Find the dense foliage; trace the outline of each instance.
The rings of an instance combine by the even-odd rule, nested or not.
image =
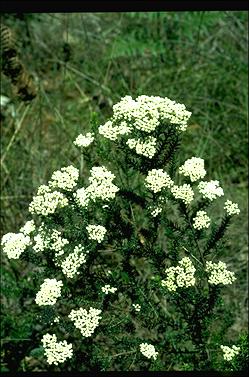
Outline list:
[[[64,370],[168,370],[171,364],[194,370],[212,370],[217,360],[224,351],[224,360],[231,361],[240,354],[240,347],[234,344],[231,348],[214,340],[211,328],[213,321],[223,317],[227,309],[218,311],[222,306],[222,293],[224,286],[232,284],[236,279],[235,274],[227,269],[227,265],[220,259],[225,248],[225,232],[233,216],[241,213],[237,204],[226,198],[223,210],[219,217],[212,215],[212,208],[218,198],[225,195],[217,180],[205,180],[206,172],[203,159],[193,155],[179,167],[178,152],[182,132],[186,131],[190,113],[183,105],[166,98],[141,95],[134,100],[129,95],[113,106],[113,117],[99,127],[93,123],[91,132],[79,135],[73,143],[80,149],[78,167],[70,165],[54,172],[46,185],[41,185],[29,206],[29,211],[33,218],[25,223],[18,233],[7,233],[2,238],[3,251],[11,259],[21,259],[32,264],[31,275],[36,287],[36,296],[30,305],[38,305],[32,312],[34,320],[40,324],[40,344],[35,351],[35,355],[44,354],[48,364],[57,366],[65,362]],[[88,169],[90,174],[86,178],[82,173],[83,163]],[[93,156],[100,157],[95,163]],[[96,153],[92,153],[91,148],[96,148]]]

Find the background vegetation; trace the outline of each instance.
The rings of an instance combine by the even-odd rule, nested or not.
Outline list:
[[[1,234],[18,231],[28,218],[28,205],[37,187],[49,179],[53,171],[75,162],[78,157],[72,142],[78,134],[86,132],[91,122],[101,124],[112,114],[112,105],[128,94],[134,98],[140,94],[165,96],[185,104],[192,114],[189,127],[183,138],[180,158],[181,162],[194,155],[205,159],[209,178],[220,180],[226,194],[239,205],[241,212],[229,229],[229,245],[222,259],[232,265],[237,277],[236,283],[224,290],[224,304],[228,303],[232,309],[229,318],[224,318],[224,323],[217,323],[217,339],[223,343],[236,341],[241,334],[247,332],[247,307],[248,303],[247,280],[247,133],[248,25],[247,12],[223,12],[80,13],[76,14],[3,14],[1,20],[15,35],[19,58],[32,80],[36,95],[29,103],[16,93],[9,76],[1,74],[1,94],[9,98],[9,102],[1,108]],[[32,288],[32,272],[28,264],[8,260],[2,254],[2,311],[1,342],[2,370],[38,371],[47,369],[46,364],[39,363],[35,357],[34,345],[36,341],[35,332],[39,332],[39,325],[35,324],[29,309],[34,296]],[[222,326],[229,329],[224,340],[222,337]],[[177,366],[178,371],[184,366]]]

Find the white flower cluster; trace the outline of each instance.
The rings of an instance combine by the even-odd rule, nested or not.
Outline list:
[[[141,308],[141,305],[139,304],[132,304],[132,306],[133,306],[135,311],[138,312],[140,312]]]
[[[161,169],[153,169],[148,172],[147,178],[146,176],[145,181],[145,186],[149,189],[155,193],[159,192],[160,191],[164,188],[166,187],[170,188],[174,183],[168,174]]]
[[[98,166],[100,167],[93,167],[90,171],[90,175],[89,180],[90,184],[87,188],[88,191],[92,200],[99,198],[103,200],[113,199],[114,198],[117,191],[119,191],[119,188],[112,183],[112,182],[115,177],[115,175],[109,171],[103,166]]]
[[[89,239],[94,240],[95,240],[99,243],[102,242],[107,231],[106,228],[100,225],[89,225],[85,228],[87,229]]]
[[[73,143],[78,147],[88,147],[94,140],[94,134],[89,132],[85,135],[82,134],[78,135],[78,136]]]
[[[180,186],[175,185],[171,188],[171,192],[174,197],[181,200],[187,205],[193,200],[194,196],[194,192],[190,185],[188,184],[184,184]]]
[[[47,239],[50,241],[50,245],[51,249],[55,251],[55,255],[56,257],[64,254],[64,252],[63,247],[68,244],[69,244],[69,241],[61,236],[61,232],[56,230],[53,230],[49,238]]]
[[[112,287],[108,284],[107,284],[101,288],[102,292],[106,294],[110,293],[108,292],[114,293],[118,290],[116,289],[118,288]]]
[[[223,355],[224,360],[229,361],[231,361],[234,357],[235,356],[239,354],[240,348],[240,347],[234,345],[231,347],[226,346],[222,345],[220,346],[224,354]]]
[[[63,363],[67,358],[71,358],[73,355],[72,344],[70,343],[68,344],[66,340],[58,342],[57,343],[57,338],[55,334],[51,335],[47,333],[43,337],[41,341],[43,346],[45,355],[47,359],[48,364],[53,364],[58,365],[59,363]]]
[[[141,343],[140,346],[140,350],[143,355],[147,358],[153,358],[155,361],[158,355],[158,352],[155,351],[155,347],[153,345],[145,343]]]
[[[52,175],[51,179],[48,183],[50,187],[55,188],[60,188],[64,190],[70,191],[71,190],[77,185],[77,181],[79,177],[79,170],[70,165],[71,166],[61,168],[61,170],[55,171]]]
[[[43,222],[39,227],[38,229],[38,233],[34,236],[34,241],[33,250],[38,253],[39,252],[43,251],[47,248],[49,247],[50,241],[50,236],[45,229],[44,224]]]
[[[41,232],[42,233],[38,233],[35,237],[34,235],[34,241],[33,250],[36,252],[41,252],[45,250],[45,249],[49,247],[49,241],[46,237],[45,233]]]
[[[237,203],[233,203],[232,201],[228,200],[225,203],[224,208],[229,216],[236,215],[238,215],[240,212],[240,210]]]
[[[35,214],[46,216],[55,212],[57,208],[61,208],[67,206],[68,204],[68,199],[61,193],[57,191],[51,192],[47,191],[43,192],[40,190],[38,190],[38,195],[33,197],[33,199],[29,206],[29,209],[30,213]],[[42,184],[42,189],[47,186],[43,185]]]
[[[85,188],[83,187],[79,189],[73,194],[78,205],[84,208],[86,208],[88,205],[90,200],[90,196],[88,190]]]
[[[36,227],[35,226],[34,220],[29,220],[31,221],[27,221],[21,229],[20,227],[20,232],[26,235],[28,235],[35,231]]]
[[[3,250],[7,255],[9,259],[18,259],[20,256],[26,249],[31,243],[30,237],[29,236],[22,233],[7,233],[2,237],[1,244],[3,246]]]
[[[224,195],[224,192],[222,188],[220,187],[219,186],[219,181],[215,180],[212,180],[208,182],[202,181],[198,184],[198,189],[201,194],[202,194],[203,198],[209,199],[211,201],[215,199]]]
[[[120,135],[126,135],[131,133],[135,129],[148,133],[152,133],[159,126],[161,122],[166,122],[175,125],[175,129],[182,132],[186,130],[188,120],[191,114],[190,112],[186,110],[185,105],[177,103],[168,98],[164,98],[157,96],[150,96],[142,95],[133,100],[131,96],[124,96],[118,103],[113,106],[113,117],[103,125],[99,125],[99,133],[109,139],[114,141],[118,139]],[[156,137],[150,136],[144,139],[137,138],[139,139],[130,138],[126,143],[130,149],[135,149],[136,153],[140,155],[143,155],[151,159],[156,154]]]
[[[126,96],[121,99],[121,101],[113,106],[113,117],[114,121],[125,121],[133,124],[135,128],[144,131],[148,133],[153,132],[160,123],[161,120],[166,120],[173,124],[176,124],[178,130],[183,131],[186,129],[188,120],[191,114],[190,112],[186,110],[185,105],[177,103],[166,97],[164,98],[157,96],[151,96],[142,95],[133,100],[131,96]]]
[[[73,278],[76,274],[79,274],[78,270],[82,264],[86,263],[86,255],[84,255],[88,252],[84,252],[84,247],[81,245],[79,245],[75,247],[73,252],[69,254],[65,260],[61,263],[62,272],[69,278]]]
[[[191,182],[194,182],[202,178],[206,175],[206,171],[204,168],[204,160],[200,158],[194,157],[191,158],[185,161],[185,163],[181,166],[179,168],[179,173],[184,175],[190,177]]]
[[[167,98],[164,98],[163,104],[160,109],[162,119],[169,120],[171,123],[176,125],[176,129],[181,132],[185,131],[187,127],[187,123],[191,115],[191,112],[187,111],[185,105],[183,104],[177,103]]]
[[[98,325],[99,321],[102,317],[100,316],[101,310],[90,307],[88,314],[86,309],[81,308],[77,310],[72,310],[69,315],[69,318],[73,321],[76,328],[78,328],[83,336],[87,337],[91,336],[95,329]]]
[[[155,207],[155,208],[151,210],[151,214],[153,217],[157,217],[159,213],[160,214],[162,211],[162,207]]]
[[[115,177],[115,175],[111,172],[107,170],[104,166],[95,166],[97,167],[92,167],[91,171],[90,169],[90,173],[89,182],[92,184],[102,184],[103,180],[104,181],[112,182],[112,181]]]
[[[196,213],[196,217],[194,218],[193,219],[193,227],[196,229],[200,230],[204,228],[208,228],[210,226],[210,222],[211,220],[207,215],[206,211],[201,210]]]
[[[37,195],[45,195],[43,194],[47,193],[51,192],[51,187],[50,187],[47,185],[43,185],[45,184],[39,186],[37,191]]]
[[[208,281],[211,284],[216,285],[220,284],[225,285],[232,284],[236,279],[234,272],[229,271],[228,272],[226,263],[219,261],[218,263],[214,263],[211,261],[207,261],[206,266],[206,271],[210,273],[210,275]]]
[[[89,179],[90,185],[86,188],[78,189],[74,195],[77,202],[80,206],[84,207],[88,206],[90,200],[96,201],[94,200],[98,199],[107,200],[114,198],[117,191],[120,189],[115,185],[112,182],[115,177],[115,175],[109,171],[103,166],[99,167],[93,167],[90,171],[90,175]]]
[[[165,287],[170,291],[176,291],[177,288],[184,287],[189,287],[195,285],[195,279],[194,274],[196,270],[193,264],[190,259],[191,258],[185,257],[179,262],[179,265],[175,267],[170,267],[165,270],[165,271],[167,275],[167,279],[162,281],[161,283],[163,287]]]
[[[64,254],[65,251],[63,250],[64,246],[68,244],[70,242],[65,238],[61,237],[61,232],[55,229],[49,229],[45,227],[44,223],[42,223],[38,229],[37,233],[34,237],[34,243],[33,248],[35,252],[41,252],[48,248],[54,251],[55,253],[55,257],[57,257]]]
[[[117,125],[115,126],[112,121],[108,120],[104,125],[100,125],[98,129],[99,133],[104,136],[104,137],[114,141],[118,139],[119,135],[123,135],[128,134],[132,131],[132,128],[124,121],[119,124],[121,125]]]
[[[130,149],[135,149],[137,154],[142,155],[151,159],[155,154],[156,152],[156,141],[157,141],[155,137],[149,136],[145,140],[130,138],[132,139],[128,139],[126,143]]]
[[[113,120],[124,120],[133,124],[135,128],[148,132],[154,131],[159,124],[159,112],[157,108],[157,104],[155,102],[154,104],[149,100],[153,98],[145,96],[140,96],[134,101],[131,96],[126,96],[121,99],[121,101],[113,106]],[[146,104],[146,99],[148,100]]]
[[[61,280],[57,281],[56,279],[47,279],[49,278],[45,279],[43,283],[41,284],[40,289],[36,295],[35,301],[39,306],[48,305],[53,305],[57,302],[57,298],[61,296],[61,288],[63,284]]]

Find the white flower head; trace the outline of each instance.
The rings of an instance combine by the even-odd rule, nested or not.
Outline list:
[[[34,220],[29,220],[31,221],[27,221],[24,225],[24,226],[20,228],[20,232],[26,235],[28,235],[35,231],[36,227],[35,226]]]
[[[158,207],[156,207],[152,209],[151,210],[151,214],[153,217],[157,217],[162,211],[162,207],[156,206]]]
[[[101,184],[104,182],[102,181],[111,182],[115,177],[115,175],[104,166],[96,166],[91,168],[90,173],[89,182],[92,183],[96,183]]]
[[[206,264],[206,271],[210,274],[209,277],[208,282],[213,285],[220,285],[218,284],[224,285],[228,285],[233,283],[236,279],[234,272],[229,271],[228,272],[226,263],[219,261],[218,263],[214,263],[211,261],[207,261]]]
[[[132,306],[133,306],[135,311],[138,312],[140,312],[141,308],[141,305],[139,304],[132,304]]]
[[[63,249],[65,245],[69,244],[69,241],[61,236],[62,233],[61,232],[54,229],[52,231],[48,237],[49,242],[50,244],[50,248],[55,251],[55,255],[56,257],[61,255],[64,254],[64,249]]]
[[[53,188],[60,188],[67,191],[71,191],[77,184],[77,183],[79,176],[79,170],[70,165],[71,166],[61,168],[61,170],[55,171],[52,175],[51,179],[49,182],[49,186]]]
[[[194,286],[195,284],[195,277],[194,275],[196,270],[193,264],[190,259],[191,258],[185,257],[184,258],[180,260],[179,265],[175,267],[170,267],[165,270],[166,276],[166,280],[162,280],[161,282],[162,286],[167,288],[170,291],[175,291],[178,289],[177,288]]]
[[[84,208],[88,206],[90,201],[96,201],[96,199],[107,200],[113,199],[119,190],[119,188],[115,185],[112,182],[115,177],[115,175],[111,172],[104,166],[97,166],[92,168],[90,171],[90,175],[89,179],[90,185],[87,187],[78,189],[74,195],[76,201],[78,205]]]
[[[112,121],[108,120],[104,125],[100,125],[98,129],[99,133],[102,135],[106,138],[114,141],[117,140],[120,135],[124,135],[129,134],[132,130],[132,128],[126,123],[128,122],[123,121],[118,125],[114,125]]]
[[[206,174],[206,171],[204,167],[204,160],[200,158],[194,157],[191,158],[185,161],[185,163],[180,167],[179,168],[179,173],[189,177],[192,183],[193,182],[194,182],[198,180],[198,179],[202,179]]]
[[[155,193],[159,192],[164,188],[168,188],[172,187],[174,183],[173,182],[169,175],[162,169],[153,169],[147,172],[149,173],[145,179],[145,185],[147,188]]]
[[[94,240],[95,240],[99,243],[102,242],[107,231],[106,228],[100,225],[89,225],[85,228],[87,229],[89,239]]]
[[[30,237],[29,236],[22,233],[7,233],[2,237],[1,244],[3,247],[3,252],[6,253],[9,259],[18,259],[20,256],[26,249],[31,243]]]
[[[115,185],[112,182],[115,177],[115,175],[105,167],[103,166],[99,166],[97,167],[93,167],[90,171],[90,175],[89,180],[90,184],[87,188],[86,190],[91,200],[95,201],[96,199],[109,200],[114,198],[116,194],[119,190],[119,188]]]
[[[52,279],[46,278],[42,284],[41,283],[40,289],[36,295],[35,301],[37,305],[41,306],[48,305],[54,305],[59,297],[61,296],[61,288],[63,284],[61,280],[57,281],[56,279]]]
[[[69,315],[68,317],[74,322],[75,327],[79,329],[84,337],[90,337],[95,330],[96,328],[99,324],[99,322],[102,317],[100,316],[101,310],[91,307],[87,313],[87,309],[80,308],[77,310],[72,310]]]
[[[233,203],[232,201],[228,200],[225,203],[224,208],[229,216],[236,215],[238,215],[240,212],[240,210],[237,203]]]
[[[130,149],[135,149],[136,153],[140,155],[142,155],[151,159],[155,154],[156,152],[156,143],[157,141],[155,137],[149,136],[143,140],[139,139],[133,139],[135,138],[128,139],[126,143]]]
[[[38,187],[37,194],[38,196],[43,195],[46,193],[47,193],[51,192],[51,187],[50,187],[47,185],[41,185]]]
[[[79,274],[78,270],[80,266],[86,263],[86,253],[88,252],[84,252],[84,247],[81,245],[79,245],[75,247],[73,252],[71,253],[62,261],[61,266],[63,274],[67,276],[68,278],[72,278]]]
[[[44,349],[45,357],[46,355],[48,364],[53,364],[58,365],[59,363],[63,363],[67,358],[71,358],[73,355],[72,344],[70,343],[68,344],[66,340],[58,342],[57,343],[57,338],[55,334],[51,335],[47,333],[43,336],[42,340],[42,344]]]
[[[171,188],[171,192],[174,197],[181,200],[187,205],[194,199],[194,192],[190,185],[188,184],[184,184],[180,186],[175,185],[172,187]]]
[[[50,233],[48,234],[44,225],[44,223],[43,223],[39,226],[37,234],[34,236],[34,240],[33,249],[35,252],[41,252],[48,248],[50,244]]]
[[[204,228],[208,228],[210,226],[210,222],[211,220],[207,215],[206,211],[201,210],[197,212],[195,218],[193,218],[193,227],[196,229],[200,230]]]
[[[85,208],[87,207],[91,198],[90,197],[88,190],[86,188],[82,187],[83,188],[78,189],[73,195],[77,204],[82,207]]]
[[[155,361],[158,355],[158,352],[155,351],[155,347],[153,345],[145,343],[141,343],[140,346],[140,350],[143,355],[147,358],[153,358]]]
[[[231,347],[226,346],[222,345],[220,346],[223,352],[223,356],[224,360],[229,361],[231,361],[235,356],[239,354],[240,348],[240,347],[234,345]]]
[[[94,140],[94,134],[89,132],[85,135],[82,134],[78,135],[78,136],[73,143],[78,147],[83,148],[88,147]]]
[[[43,215],[44,216],[48,216],[49,214],[53,214],[58,208],[62,208],[68,205],[68,199],[61,193],[57,191],[53,191],[55,192],[44,192],[44,194],[38,195],[33,197],[33,199],[29,206],[29,212],[33,214]]]
[[[107,284],[101,288],[102,292],[106,294],[110,293],[108,292],[114,293],[118,290],[116,289],[118,288],[112,287],[108,284]]]
[[[203,198],[209,199],[211,201],[215,199],[224,195],[224,191],[223,190],[219,185],[219,181],[215,180],[212,180],[208,182],[202,181],[198,184],[198,189],[201,194],[202,194]]]

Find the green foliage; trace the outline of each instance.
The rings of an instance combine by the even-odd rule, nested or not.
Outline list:
[[[225,233],[225,231],[228,226],[230,221],[230,217],[228,216],[227,216],[223,218],[221,223],[220,226],[214,229],[213,230],[207,243],[204,253],[204,255],[207,255],[210,251],[210,249],[212,249],[216,247],[216,245],[223,236]]]
[[[248,371],[249,353],[249,341],[248,334],[242,334],[238,340],[237,346],[241,347],[240,348],[240,352],[235,358],[235,359],[232,364],[233,366],[233,371]]]

